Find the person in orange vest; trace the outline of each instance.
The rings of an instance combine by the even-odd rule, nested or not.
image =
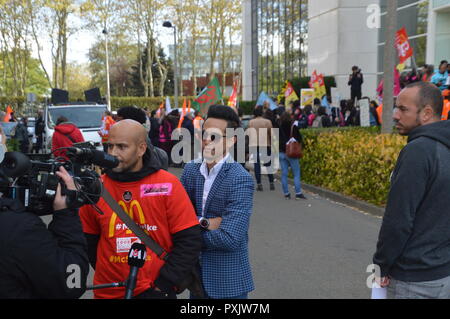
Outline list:
[[[115,124],[116,123],[113,119],[112,117],[112,113],[109,111],[105,111],[102,120],[102,126],[98,134],[101,135],[104,152],[107,152],[107,144],[109,136],[109,132],[111,128],[111,126]]]
[[[378,116],[378,120],[381,126],[382,122],[382,116],[383,104],[381,104],[376,108],[376,112]]]
[[[450,90],[444,90],[442,93],[442,94],[444,98],[443,110],[441,118],[441,120],[447,120],[449,119],[450,105]]]

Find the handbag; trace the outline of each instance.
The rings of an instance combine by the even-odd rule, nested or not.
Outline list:
[[[293,158],[298,159],[303,157],[303,152],[302,145],[293,137],[293,133],[294,125],[292,125],[291,130],[290,138],[288,142],[286,144],[286,156],[290,158]]]
[[[114,199],[112,196],[102,184],[102,190],[101,195],[105,201],[136,236],[163,261],[166,261],[168,257],[168,253],[138,226]],[[196,264],[187,276],[176,288],[175,293],[180,294],[187,289],[194,295],[204,299],[204,292],[202,282],[201,280],[200,267],[198,263]]]

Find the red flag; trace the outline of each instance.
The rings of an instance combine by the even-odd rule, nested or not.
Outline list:
[[[400,62],[400,64],[403,64],[406,60],[412,56],[413,56],[413,49],[410,44],[408,40],[408,36],[405,28],[404,27],[397,31],[396,36],[395,45],[397,49]]]
[[[237,100],[238,84],[238,80],[235,80],[233,84],[233,88],[232,93],[230,97],[228,102],[228,106],[233,107],[235,108],[237,104]]]

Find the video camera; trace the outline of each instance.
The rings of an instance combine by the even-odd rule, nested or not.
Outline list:
[[[97,172],[93,168],[93,164],[107,169],[116,167],[119,163],[118,159],[103,152],[95,150],[90,144],[78,143],[71,147],[66,148],[68,160],[61,160],[61,158],[42,160],[42,154],[32,154],[26,155],[19,152],[8,152],[4,154],[4,158],[0,165],[0,191],[4,197],[17,199],[23,204],[27,211],[34,213],[40,216],[53,213],[53,204],[59,182],[61,186],[61,194],[66,196],[66,201],[68,208],[78,208],[87,204],[96,204],[101,196],[102,185]],[[55,173],[63,166],[73,176],[77,190],[67,190],[63,182]]]

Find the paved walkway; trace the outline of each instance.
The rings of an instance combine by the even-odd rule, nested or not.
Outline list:
[[[249,236],[250,242],[250,255],[256,290],[249,295],[250,298],[276,299],[281,298],[293,299],[314,298],[370,298],[370,291],[366,286],[367,273],[366,268],[371,263],[381,222],[381,218],[370,215],[306,192],[307,200],[297,201],[283,199],[280,182],[276,181],[276,191],[269,191],[267,179],[263,175],[264,192],[256,192],[254,199],[254,211],[252,216]],[[182,169],[170,169],[172,173],[180,176]],[[92,298],[92,292],[87,292],[83,298]],[[187,294],[183,294],[180,298],[187,298]],[[92,280],[93,271],[89,278]]]

